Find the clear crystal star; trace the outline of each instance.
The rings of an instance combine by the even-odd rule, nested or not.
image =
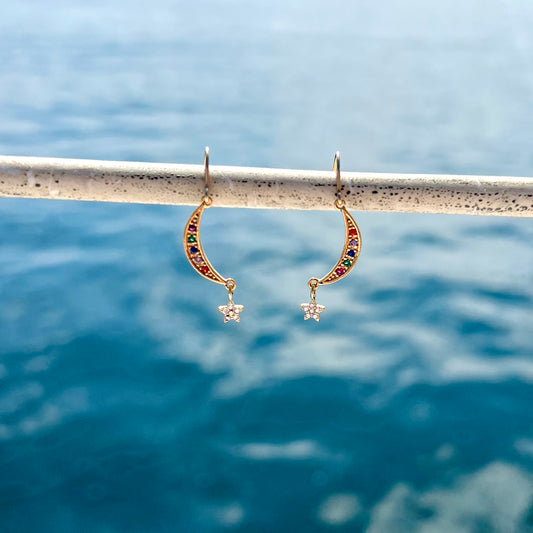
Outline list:
[[[218,307],[219,311],[224,314],[224,324],[231,320],[238,322],[240,322],[240,313],[243,309],[244,306],[235,304],[232,302],[230,302],[226,305],[222,305]]]
[[[318,322],[321,320],[319,315],[325,308],[325,306],[318,304],[313,301],[308,302],[310,303],[302,303],[301,306],[304,312],[304,319],[307,320],[311,318]]]

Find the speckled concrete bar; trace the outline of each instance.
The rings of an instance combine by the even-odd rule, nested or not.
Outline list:
[[[198,205],[204,192],[203,169],[202,165],[184,165],[0,156],[0,197],[10,197],[177,205]],[[436,213],[533,217],[533,179],[517,177],[457,176],[417,174],[384,174],[342,171],[344,197],[350,210],[393,212]],[[335,196],[335,177],[332,171],[313,171],[211,166],[212,194],[215,206],[252,208],[321,210],[332,209]]]

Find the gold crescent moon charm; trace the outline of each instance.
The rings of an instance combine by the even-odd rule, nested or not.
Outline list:
[[[318,280],[318,285],[323,285],[333,283],[346,276],[354,266],[359,257],[361,249],[361,237],[359,229],[354,219],[346,209],[344,205],[338,208],[344,217],[345,225],[345,242],[342,254],[338,262],[326,276]]]
[[[213,267],[208,260],[201,243],[200,234],[200,230],[201,218],[206,204],[202,203],[193,213],[186,223],[184,234],[184,248],[188,261],[199,274],[208,279],[217,283],[225,284],[228,280],[220,275]]]
[[[334,171],[336,172],[337,186],[337,198],[334,205],[342,213],[345,224],[345,241],[343,251],[338,261],[328,274],[321,278],[311,278],[308,283],[310,290],[310,299],[309,303],[302,303],[301,306],[304,312],[304,319],[307,320],[311,318],[318,322],[320,319],[320,313],[326,308],[322,305],[319,305],[316,301],[316,292],[319,286],[333,283],[343,278],[349,273],[356,263],[359,257],[361,249],[361,236],[360,231],[354,219],[346,209],[345,202],[341,197],[340,166],[340,153],[336,152],[334,162]]]
[[[212,204],[212,199],[209,193],[210,184],[209,169],[209,148],[206,147],[204,155],[205,194],[200,205],[192,214],[188,220],[185,227],[183,240],[185,252],[187,259],[193,268],[202,276],[214,282],[224,285],[228,292],[228,304],[219,306],[218,310],[224,314],[224,323],[233,320],[239,323],[240,319],[240,313],[243,309],[242,305],[235,304],[233,301],[233,293],[236,287],[236,282],[231,278],[224,278],[215,270],[208,260],[201,243],[200,232],[201,220],[204,209],[209,208]]]

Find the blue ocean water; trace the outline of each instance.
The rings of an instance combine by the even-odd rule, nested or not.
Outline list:
[[[339,213],[210,209],[203,224],[204,246],[217,270],[238,280],[236,301],[245,305],[241,323],[224,325],[216,307],[226,301],[225,289],[198,277],[184,259],[179,239],[192,208],[0,199],[0,531],[8,533],[265,532],[533,532],[533,223],[527,219],[368,213],[354,213],[364,236],[361,258],[349,278],[318,291],[325,308],[320,324],[304,322],[299,304],[308,298],[307,280],[330,269],[343,242]],[[367,2],[234,1],[230,2],[29,0],[4,5],[0,22],[0,153],[16,155],[201,163],[204,145],[210,144],[212,164],[329,169],[335,149],[341,150],[345,170],[532,175],[531,128],[533,121],[533,4],[525,1]]]

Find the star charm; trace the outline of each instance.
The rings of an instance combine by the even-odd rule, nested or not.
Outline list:
[[[219,311],[224,314],[224,324],[231,320],[238,322],[240,322],[240,313],[243,309],[244,306],[235,304],[229,301],[227,305],[222,305],[218,307]]]
[[[302,303],[301,306],[305,314],[303,319],[307,320],[311,318],[318,322],[321,320],[319,315],[325,308],[326,306],[320,305],[313,301],[307,303]]]

